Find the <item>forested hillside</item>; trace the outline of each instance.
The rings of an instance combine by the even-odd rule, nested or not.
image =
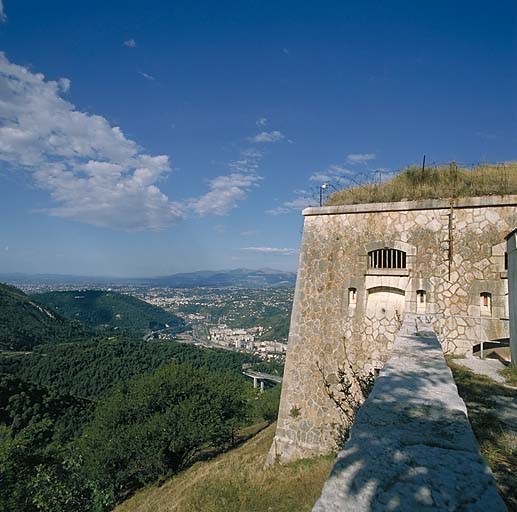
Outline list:
[[[94,328],[98,331],[113,329],[120,331],[128,336],[140,337],[150,330],[164,329],[167,325],[173,332],[181,332],[185,326],[183,320],[171,313],[131,296],[110,291],[90,290],[78,291],[50,292],[34,295],[36,299],[52,308],[69,320],[77,320],[89,327]]]
[[[80,323],[67,320],[51,308],[35,299],[28,296],[20,290],[14,287],[0,283],[0,350],[31,350],[36,344],[77,339],[89,336],[88,332]]]
[[[240,429],[276,419],[280,387],[260,394],[242,374],[243,367],[281,373],[278,363],[266,363],[254,355],[185,345],[172,341],[142,340],[141,333],[169,324],[173,330],[183,329],[183,323],[175,316],[131,297],[109,292],[81,292],[44,294],[40,295],[71,317],[85,322],[91,327],[86,327],[77,320],[70,321],[51,308],[9,286],[1,286],[1,326],[5,350],[0,353],[0,509],[24,512],[107,512],[118,502],[140,488],[184,469],[201,454],[215,453],[232,447]]]
[[[279,397],[279,387],[260,395],[241,374],[241,364],[260,364],[254,356],[219,350],[209,350],[173,343],[113,340],[41,345],[29,354],[7,354],[0,357],[0,377],[0,510],[75,512],[107,512],[116,503],[137,489],[184,469],[201,453],[218,452],[231,446],[239,430],[248,425],[275,420]]]
[[[81,425],[88,421],[93,410],[93,401],[78,398],[66,393],[28,382],[12,375],[0,373],[0,424],[11,428],[11,434],[18,434],[30,425],[36,424],[40,422],[49,422],[57,426],[53,433],[53,442],[65,442],[73,438],[80,429]]]
[[[184,364],[172,363],[161,367],[136,379],[120,382],[99,401],[81,399],[7,375],[0,375],[0,510],[26,512],[46,511],[59,512],[108,512],[114,504],[141,487],[184,469],[202,452],[220,451],[232,445],[239,428],[264,420],[272,421],[278,405],[278,393],[267,392],[260,395],[236,372],[210,371]]]
[[[40,385],[53,387],[80,397],[97,398],[111,390],[115,384],[152,371],[170,362],[187,363],[194,367],[217,371],[229,370],[240,375],[243,364],[255,365],[257,369],[266,370],[272,364],[262,362],[257,356],[230,351],[211,349],[205,349],[173,342],[162,342],[158,341],[144,342],[140,340],[93,340],[85,342],[40,346],[30,354],[0,358],[0,372],[7,372]]]

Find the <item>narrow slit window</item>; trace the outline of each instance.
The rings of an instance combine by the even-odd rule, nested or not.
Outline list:
[[[480,309],[481,315],[486,316],[491,316],[492,312],[492,295],[488,292],[484,292],[480,294]]]
[[[425,290],[418,290],[417,293],[417,305],[416,310],[417,308],[417,313],[425,313],[426,309],[427,295]]]
[[[349,288],[348,293],[348,303],[349,307],[355,307],[357,303],[357,289],[355,288]]]

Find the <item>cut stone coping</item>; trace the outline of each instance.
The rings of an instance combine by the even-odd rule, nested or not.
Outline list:
[[[359,411],[351,431],[351,436],[338,456],[313,512],[420,511],[505,511],[506,507],[496,488],[492,473],[481,455],[467,416],[466,406],[459,396],[450,370],[446,364],[440,344],[430,325],[425,325],[417,334],[398,334],[390,359],[379,376],[369,397]],[[401,329],[401,333],[410,328],[407,324]]]
[[[517,206],[517,195],[494,195],[492,196],[462,197],[458,198],[434,199],[427,199],[411,201],[368,203],[353,204],[305,208],[302,212],[304,216],[319,215],[328,215],[393,211],[427,210],[438,209],[449,209],[452,204],[455,209],[462,208],[480,208],[494,206]]]

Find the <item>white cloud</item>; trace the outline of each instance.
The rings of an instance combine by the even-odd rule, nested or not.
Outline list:
[[[0,52],[0,161],[13,169],[23,168],[31,172],[39,187],[48,190],[56,206],[44,210],[47,214],[98,226],[127,230],[163,229],[183,216],[183,206],[173,202],[158,188],[157,183],[171,171],[167,155],[152,156],[147,154],[133,141],[127,138],[119,127],[110,125],[104,117],[81,112],[60,96],[70,89],[70,81],[66,79],[56,81],[46,80],[41,73],[33,73],[24,67],[12,63]]]
[[[221,175],[209,180],[209,191],[203,195],[197,198],[193,198],[187,201],[188,207],[200,216],[213,215],[225,215],[238,206],[238,203],[246,199],[250,190],[258,185],[263,178],[257,174],[263,156],[262,152],[254,148],[247,148],[241,152],[240,156],[237,160],[230,161],[227,165],[231,172],[225,175]]]
[[[328,182],[332,184],[343,185],[348,185],[350,182],[350,178],[355,172],[341,165],[330,165],[326,170],[322,171],[317,171],[311,175],[309,179],[319,184],[322,184]]]
[[[263,117],[261,117],[256,121],[256,125],[260,127],[262,127],[266,126],[268,121],[267,118]]]
[[[202,216],[207,215],[226,215],[229,211],[237,206],[238,202],[244,200],[247,196],[252,187],[257,186],[262,177],[255,174],[248,174],[241,172],[218,176],[209,181],[210,189],[207,193],[198,198],[189,200],[189,206],[198,214]]]
[[[268,143],[277,142],[284,139],[284,135],[279,131],[275,131],[267,132],[263,131],[250,139],[252,142],[259,143]]]
[[[297,212],[298,213],[305,208],[311,206],[315,206],[316,202],[313,194],[306,190],[295,190],[294,193],[295,197],[293,199],[284,202],[279,206],[272,209],[266,210],[266,213],[273,215],[280,215]]]
[[[148,80],[153,81],[155,80],[155,77],[151,75],[144,72],[139,72],[139,74],[143,77]]]
[[[281,206],[270,209],[266,210],[265,209],[265,213],[276,216],[277,215],[281,215],[285,214],[292,213],[292,210],[289,208]]]
[[[69,79],[65,78],[60,78],[58,81],[59,89],[60,87],[61,92],[66,93],[68,92],[71,86],[71,82]]]
[[[3,0],[0,0],[0,22],[3,22],[7,20],[7,16],[6,16],[3,4]]]
[[[267,247],[244,247],[239,250],[244,251],[265,254],[288,256],[296,255],[299,251],[297,249],[289,248]]]
[[[123,45],[130,48],[135,48],[137,45],[136,41],[132,38],[129,39],[123,42]]]
[[[235,172],[252,173],[258,170],[260,162],[263,157],[263,153],[255,148],[248,148],[241,152],[241,155],[239,159],[230,162],[228,166],[231,170]]]
[[[245,237],[250,237],[255,236],[259,233],[258,232],[257,230],[246,230],[248,231],[244,231],[240,232],[240,236]]]
[[[373,160],[377,157],[375,153],[355,153],[353,154],[348,154],[346,158],[348,162],[353,163],[365,163],[369,161]]]

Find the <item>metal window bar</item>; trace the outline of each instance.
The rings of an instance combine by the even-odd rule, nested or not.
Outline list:
[[[370,251],[368,254],[368,267],[375,269],[401,269],[406,268],[407,260],[406,252],[399,250],[386,248]]]

